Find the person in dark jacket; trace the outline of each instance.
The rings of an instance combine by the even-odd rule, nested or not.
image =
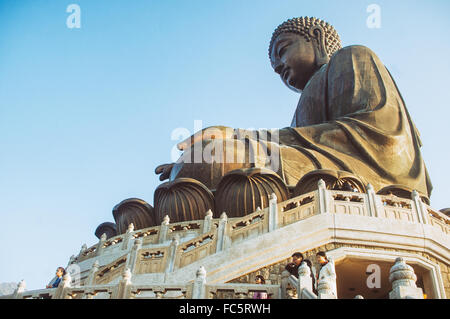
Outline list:
[[[296,276],[294,277],[298,278],[298,269],[302,262],[303,262],[304,258],[303,254],[299,252],[295,252],[292,256],[293,260],[293,262],[289,263],[285,268],[290,274]]]

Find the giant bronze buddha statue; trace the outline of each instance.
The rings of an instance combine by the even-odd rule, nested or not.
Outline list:
[[[279,201],[315,190],[319,179],[324,180],[329,189],[339,189],[345,185],[356,191],[364,192],[370,183],[378,194],[391,194],[409,198],[413,190],[418,191],[424,201],[429,202],[432,186],[420,151],[421,143],[419,134],[407,110],[403,99],[390,73],[377,56],[367,47],[356,45],[342,48],[340,39],[334,28],[324,21],[314,18],[303,17],[291,19],[281,24],[273,33],[269,48],[271,66],[287,87],[301,95],[290,127],[274,130],[251,131],[220,126],[211,127],[198,132],[177,146],[184,153],[176,163],[160,165],[155,170],[162,181],[170,179],[156,189],[151,219],[158,225],[167,213],[173,222],[203,218],[207,210],[211,209],[217,218],[224,211],[230,216],[241,216],[267,206],[269,194],[275,193]]]

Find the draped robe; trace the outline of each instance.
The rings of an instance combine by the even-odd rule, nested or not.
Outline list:
[[[339,170],[354,173],[366,183],[371,183],[376,190],[392,185],[402,185],[415,190],[428,197],[431,195],[432,185],[420,151],[421,143],[419,133],[411,119],[401,95],[388,70],[371,50],[363,46],[349,46],[338,51],[327,64],[323,65],[308,82],[301,96],[290,127],[279,130],[280,173],[288,185],[294,185],[305,174],[312,170],[321,169]]]
[[[195,145],[188,149],[175,165],[170,175],[170,181],[183,176],[199,180],[210,188],[215,189],[222,176],[235,168],[261,167],[269,168],[276,172],[288,186],[294,187],[304,175],[316,170],[346,171],[351,173],[366,185],[370,183],[377,192],[386,186],[399,185],[411,190],[417,190],[421,195],[429,198],[432,188],[431,182],[420,151],[421,143],[419,134],[406,108],[402,97],[388,70],[371,50],[363,46],[348,46],[335,53],[327,64],[323,65],[309,80],[302,93],[290,127],[277,130],[248,131],[241,129],[234,130],[233,137],[228,136],[222,140],[214,140],[199,142],[205,144],[214,144],[222,150],[236,148],[237,140],[245,140],[246,148],[238,152],[246,157],[249,153],[252,161],[239,164],[223,161],[219,164],[213,163],[188,164],[183,159],[191,157]],[[269,151],[261,155],[258,150],[262,144]],[[265,136],[266,140],[259,138]]]

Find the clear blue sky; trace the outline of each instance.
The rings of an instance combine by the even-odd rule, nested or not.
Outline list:
[[[172,149],[176,142],[171,140],[171,132],[179,126],[193,131],[194,120],[203,120],[203,126],[220,125],[244,128],[280,128],[289,126],[299,96],[286,88],[270,67],[267,51],[272,31],[286,19],[299,16],[317,16],[332,23],[340,34],[344,45],[363,44],[375,51],[394,76],[424,143],[422,150],[433,184],[432,206],[437,209],[450,206],[449,173],[450,144],[448,131],[450,91],[448,87],[450,70],[449,18],[449,1],[380,1],[348,0],[344,1],[258,0],[234,1],[114,0],[0,0],[0,215],[2,229],[0,233],[0,282],[27,280],[28,289],[42,288],[51,279],[57,266],[66,266],[70,256],[77,253],[84,242],[89,246],[97,242],[94,231],[101,222],[113,220],[111,211],[114,205],[129,197],[141,198],[152,204],[154,190],[160,183],[153,170],[157,165],[170,162]],[[381,29],[368,29],[366,7],[373,3],[381,5]],[[66,7],[73,2],[81,7],[81,29],[68,29]]]

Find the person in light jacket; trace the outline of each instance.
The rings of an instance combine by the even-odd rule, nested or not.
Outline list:
[[[337,298],[336,278],[336,274],[334,261],[331,258],[327,257],[326,252],[321,251],[316,254],[317,262],[321,265],[317,275],[318,277],[316,281],[318,287],[321,281],[327,281],[331,287],[332,292]]]

